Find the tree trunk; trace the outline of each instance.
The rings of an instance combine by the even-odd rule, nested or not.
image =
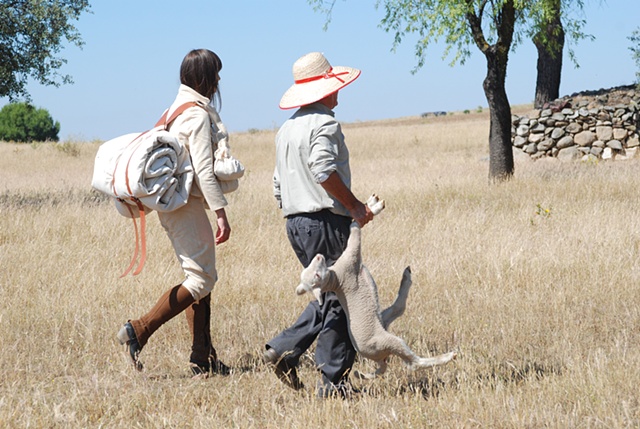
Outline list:
[[[514,167],[513,152],[511,140],[511,111],[505,88],[506,74],[508,56],[513,38],[515,22],[515,7],[514,0],[504,0],[500,10],[496,17],[498,39],[496,43],[492,45],[486,40],[483,33],[482,20],[484,8],[489,3],[482,1],[479,9],[475,11],[473,0],[465,0],[470,11],[467,16],[474,41],[487,60],[487,74],[483,83],[483,88],[489,105],[490,115],[490,129],[489,142],[490,158],[489,179],[492,183],[510,179],[514,173]]]
[[[511,139],[511,111],[505,88],[507,56],[507,52],[501,53],[499,49],[490,49],[485,52],[487,60],[487,75],[483,82],[483,88],[488,102],[490,113],[490,131],[489,138],[490,160],[489,177],[490,181],[502,181],[511,178],[514,173],[514,163]]]
[[[562,67],[562,58],[565,39],[565,34],[561,20],[560,13],[560,0],[555,0],[553,15],[549,22],[541,24],[541,30],[534,36],[533,41],[538,51],[536,90],[534,103],[534,107],[538,109],[542,108],[544,104],[559,98],[559,91],[561,79]]]

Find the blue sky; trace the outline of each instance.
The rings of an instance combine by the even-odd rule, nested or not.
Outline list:
[[[474,110],[487,104],[482,88],[486,67],[484,56],[473,46],[472,57],[463,65],[449,66],[449,59],[442,59],[443,45],[429,47],[427,63],[417,74],[410,74],[416,63],[413,38],[407,37],[395,53],[391,51],[393,36],[378,27],[384,11],[374,7],[375,1],[337,0],[329,30],[323,31],[324,16],[314,11],[306,0],[183,0],[179,2],[162,0],[101,0],[92,2],[92,13],[83,15],[77,25],[85,42],[83,49],[71,45],[60,53],[68,62],[62,71],[71,75],[76,83],[55,88],[32,84],[28,87],[34,105],[48,110],[61,125],[61,140],[106,140],[123,134],[149,129],[173,99],[179,85],[178,70],[183,56],[193,48],[208,48],[219,54],[224,66],[221,75],[222,104],[221,117],[231,132],[277,128],[292,112],[278,109],[279,98],[292,83],[291,66],[297,58],[310,51],[322,51],[332,64],[361,68],[362,76],[342,91],[335,116],[345,123],[416,115],[430,111]],[[567,57],[564,61],[561,95],[634,83],[636,66],[631,57],[629,35],[639,26],[640,4],[637,0],[586,0],[586,32],[595,36],[595,41],[582,41],[574,48],[580,67],[576,69]],[[530,103],[534,99],[536,54],[532,44],[526,40],[510,57],[507,80],[507,94],[512,105]],[[8,101],[0,98],[0,106]]]

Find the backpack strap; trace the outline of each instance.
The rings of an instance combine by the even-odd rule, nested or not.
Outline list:
[[[134,198],[140,215],[140,235],[139,233],[133,210],[129,204],[124,203],[130,214],[133,222],[135,235],[135,247],[133,256],[129,265],[125,271],[120,277],[121,278],[125,277],[133,269],[140,250],[141,250],[141,256],[138,265],[132,275],[138,275],[142,270],[146,261],[146,239],[145,235],[146,223],[146,214],[143,206],[139,199]]]
[[[134,252],[130,264],[120,278],[124,277],[130,273],[135,265],[138,255],[140,255],[140,259],[132,275],[138,275],[142,270],[146,261],[146,221],[144,207],[139,199],[131,196],[126,198],[136,203],[140,218],[140,231],[138,231],[138,226],[134,214],[134,209],[128,204],[124,203],[129,211],[133,222],[135,235],[135,245]],[[154,127],[162,126],[165,131],[173,121],[186,110],[191,107],[204,107],[194,102],[188,102],[180,105],[167,120],[168,108],[163,114]],[[142,136],[152,130],[147,130],[136,137],[130,144],[136,143],[140,144]],[[127,189],[131,195],[128,173],[125,177]],[[127,171],[131,160],[131,156],[127,162]],[[115,168],[114,170],[114,181],[115,179]],[[123,200],[125,198],[119,197]]]
[[[161,126],[166,130],[173,121],[181,114],[187,109],[191,107],[199,107],[203,108],[201,105],[195,102],[186,102],[178,107],[167,120],[167,115],[169,111],[168,109],[164,112],[161,118],[156,123],[155,127]]]

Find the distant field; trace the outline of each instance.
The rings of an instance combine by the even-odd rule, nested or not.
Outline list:
[[[353,382],[367,391],[352,401],[315,399],[313,388],[318,377],[310,352],[299,371],[309,391],[301,393],[287,389],[259,359],[265,341],[293,322],[309,298],[294,295],[301,268],[286,240],[283,221],[271,193],[275,130],[231,135],[232,148],[248,169],[238,192],[228,196],[232,239],[218,248],[219,281],[213,293],[212,332],[220,358],[236,370],[231,376],[195,381],[190,378],[188,329],[182,315],[160,328],[141,354],[146,371],[136,374],[114,336],[122,323],[145,312],[165,289],[182,281],[180,268],[155,213],[148,218],[148,262],[141,276],[118,279],[133,250],[133,228],[104,198],[89,189],[97,143],[0,145],[0,427],[125,427],[260,428],[439,428],[640,427],[640,235],[638,161],[593,164],[517,161],[515,179],[500,185],[488,185],[488,111],[429,118],[416,117],[345,125],[344,130],[351,151],[354,192],[363,199],[374,192],[386,199],[387,209],[363,230],[363,256],[379,287],[382,306],[392,301],[405,266],[411,265],[414,283],[406,313],[391,328],[417,352],[425,356],[446,352],[458,338],[459,359],[446,366],[410,373],[393,357],[387,374],[371,383]],[[358,360],[354,368],[367,371],[374,368],[370,361]]]

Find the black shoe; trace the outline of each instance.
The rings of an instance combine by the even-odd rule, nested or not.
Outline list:
[[[220,360],[216,360],[211,362],[211,371],[214,375],[215,374],[223,376],[227,376],[230,375],[232,371],[230,367],[225,364],[221,361]]]
[[[134,366],[137,371],[142,371],[143,367],[142,363],[139,360],[139,355],[142,349],[138,341],[134,330],[131,323],[127,322],[119,331],[117,335],[120,344],[127,345],[129,355]]]
[[[358,389],[357,389],[348,381],[341,382],[337,384],[324,381],[318,381],[316,388],[316,397],[322,399],[332,398],[351,399],[362,392]]]
[[[296,367],[290,367],[273,348],[268,348],[263,354],[263,358],[264,362],[274,366],[274,371],[278,378],[286,385],[296,390],[304,389],[304,385],[298,377]]]
[[[199,378],[203,377],[205,378],[211,375],[216,375],[227,376],[231,374],[231,368],[219,360],[210,360],[209,362],[205,363],[194,361],[190,361],[190,365],[193,376]]]

